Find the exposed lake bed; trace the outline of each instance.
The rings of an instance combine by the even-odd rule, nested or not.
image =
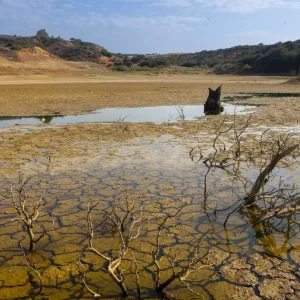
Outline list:
[[[207,266],[191,277],[194,289],[205,299],[287,299],[298,299],[300,291],[299,277],[300,249],[300,237],[294,227],[280,232],[266,226],[257,226],[248,221],[252,216],[241,211],[235,213],[225,229],[223,223],[229,211],[220,211],[234,203],[229,180],[220,170],[214,171],[208,181],[210,193],[208,208],[204,206],[204,179],[207,169],[197,156],[191,160],[191,150],[200,151],[205,156],[211,153],[214,136],[225,117],[227,126],[234,121],[240,128],[250,115],[231,115],[203,116],[199,121],[179,120],[175,122],[163,120],[162,124],[130,122],[126,118],[123,122],[61,125],[45,124],[30,127],[14,126],[0,132],[1,162],[1,258],[0,279],[2,283],[0,299],[33,299],[91,299],[92,295],[87,292],[80,279],[82,270],[78,267],[78,256],[88,268],[86,278],[89,285],[103,295],[104,300],[120,298],[120,291],[108,275],[100,270],[104,262],[88,250],[87,204],[90,200],[99,201],[103,210],[108,211],[112,203],[117,200],[123,201],[126,193],[137,198],[138,212],[132,217],[136,219],[142,206],[145,220],[141,227],[141,235],[132,245],[132,251],[138,261],[143,299],[155,299],[157,295],[154,290],[154,267],[151,253],[155,247],[155,238],[158,224],[164,217],[174,214],[183,202],[188,204],[176,220],[172,220],[163,233],[162,244],[162,253],[167,253],[171,249],[179,249],[178,263],[184,265],[185,260],[199,236],[209,230],[207,237],[203,242],[203,248],[210,247],[210,252],[201,263]],[[35,199],[44,193],[48,203],[45,210],[38,219],[37,228],[50,227],[54,220],[54,226],[40,242],[31,257],[44,280],[43,294],[37,297],[38,281],[26,265],[19,244],[20,240],[27,248],[27,236],[15,219],[16,215],[11,198],[10,187],[18,182],[19,170],[25,176],[32,176],[30,194]],[[247,99],[247,103],[259,103],[267,106],[255,108],[244,144],[250,153],[257,151],[253,148],[264,130],[270,128],[274,137],[280,129],[295,134],[294,141],[299,139],[297,123],[299,107],[298,99],[290,97],[283,102],[269,98]],[[109,253],[112,248],[118,251],[119,242],[115,235],[103,234],[99,230],[96,234],[95,245],[105,253]],[[300,176],[297,161],[291,166],[281,165],[275,172],[276,178],[280,177],[295,184]],[[181,300],[200,298],[187,289],[180,282],[176,282],[167,290]],[[128,272],[126,282],[130,291],[129,299],[136,299],[135,274]],[[256,172],[242,164],[242,170],[250,181],[255,181]],[[168,261],[165,257],[161,262],[165,272],[163,278],[168,276]],[[130,269],[130,263],[126,259],[123,268]],[[236,195],[242,196],[241,190],[235,190]],[[231,143],[231,136],[227,135],[227,142]],[[271,188],[276,182],[270,182]]]

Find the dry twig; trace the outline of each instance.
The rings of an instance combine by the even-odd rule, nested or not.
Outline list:
[[[174,256],[168,255],[167,258],[169,262],[172,269],[172,275],[168,279],[161,283],[161,268],[160,264],[161,256],[159,259],[160,247],[160,240],[162,231],[165,225],[169,219],[177,217],[179,214],[188,203],[185,203],[177,210],[175,214],[167,216],[159,225],[157,234],[155,247],[152,253],[153,260],[156,267],[156,283],[155,281],[156,290],[160,293],[168,293],[165,291],[168,286],[176,280],[178,280],[184,284],[190,291],[198,295],[201,295],[192,289],[190,284],[188,278],[191,274],[197,272],[202,268],[209,265],[198,266],[199,262],[206,256],[208,255],[209,251],[208,249],[203,255],[199,256],[199,250],[203,237],[206,236],[207,232],[201,235],[193,249],[187,258],[187,262],[186,266],[182,267],[181,266],[178,272],[175,267],[178,251],[176,251]]]
[[[45,236],[46,236],[51,227],[54,225],[54,220],[52,224],[49,228],[43,228],[43,231],[38,238],[35,238],[34,229],[34,224],[41,213],[44,212],[47,203],[44,198],[45,192],[33,206],[26,205],[29,199],[29,195],[26,189],[26,184],[30,181],[31,177],[27,177],[22,180],[19,177],[19,184],[17,190],[17,200],[13,192],[13,188],[11,188],[11,192],[13,204],[15,209],[18,214],[19,218],[26,228],[26,232],[28,233],[29,239],[29,250],[30,252],[34,251],[37,243]]]
[[[124,297],[128,295],[128,291],[126,286],[124,282],[125,278],[124,275],[124,271],[120,270],[119,268],[122,262],[125,258],[128,252],[131,242],[139,237],[141,227],[137,225],[142,221],[143,213],[141,209],[139,220],[133,220],[126,236],[122,230],[122,218],[116,215],[115,211],[112,213],[105,215],[105,220],[109,220],[116,227],[119,237],[120,245],[117,257],[110,257],[104,254],[100,251],[94,247],[93,242],[94,236],[94,232],[95,228],[92,219],[92,212],[100,203],[92,204],[92,202],[89,202],[88,207],[87,220],[89,231],[89,249],[94,253],[106,261],[105,268],[112,279],[118,285],[122,292]],[[136,225],[138,227],[136,230]]]
[[[40,284],[39,295],[42,293],[43,285],[42,279],[41,275],[37,269],[36,266],[31,266],[28,260],[27,259],[25,252],[22,246],[21,241],[19,244],[21,249],[26,263],[29,268],[38,276]]]

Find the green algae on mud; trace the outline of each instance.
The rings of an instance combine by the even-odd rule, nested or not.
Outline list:
[[[109,209],[115,200],[124,200],[125,191],[138,198],[137,206],[144,208],[144,221],[141,237],[132,244],[134,254],[139,263],[140,279],[144,299],[155,299],[153,275],[154,270],[151,255],[159,221],[168,215],[174,213],[182,201],[189,204],[176,220],[172,220],[165,229],[162,238],[162,252],[167,254],[170,249],[180,249],[178,256],[179,264],[184,264],[191,247],[200,235],[210,229],[208,237],[203,243],[203,247],[209,247],[212,251],[205,259],[204,264],[213,265],[200,270],[195,279],[195,288],[204,299],[242,299],[257,298],[257,288],[267,295],[265,280],[261,283],[255,274],[259,272],[263,278],[275,272],[281,276],[281,281],[294,273],[294,264],[299,263],[298,250],[299,236],[288,237],[283,233],[273,232],[268,228],[257,228],[249,226],[242,231],[238,225],[244,224],[245,214],[235,214],[228,228],[224,230],[223,223],[226,213],[205,212],[203,205],[204,176],[206,172],[205,166],[194,162],[190,159],[186,145],[169,135],[159,139],[136,140],[126,143],[99,143],[97,150],[84,158],[80,156],[69,159],[56,156],[49,161],[43,158],[43,152],[22,166],[22,172],[28,175],[33,175],[31,194],[34,199],[46,190],[45,198],[48,202],[48,208],[39,219],[40,223],[55,221],[55,226],[46,238],[38,245],[33,258],[44,279],[44,291],[42,296],[36,296],[38,281],[26,266],[17,243],[26,237],[21,227],[10,221],[16,216],[11,209],[9,186],[16,182],[17,174],[7,176],[1,180],[1,223],[1,262],[2,276],[21,270],[22,278],[16,275],[3,282],[3,286],[0,292],[0,299],[10,299],[28,297],[56,299],[92,299],[91,295],[86,291],[80,280],[80,270],[77,264],[78,257],[82,257],[83,263],[88,267],[87,282],[106,299],[114,299],[119,297],[120,293],[108,275],[101,271],[104,262],[87,249],[88,228],[86,222],[86,209],[89,200],[101,201],[102,209]],[[216,170],[208,182],[211,190],[217,189],[219,184],[223,184],[223,191],[217,195],[211,195],[210,202],[211,207],[225,208],[231,202],[232,194],[227,189],[228,179],[220,177],[220,171]],[[114,235],[106,234],[96,231],[95,246],[105,253],[118,252],[118,240]],[[194,299],[194,295],[177,282],[168,290],[182,299]],[[299,170],[281,168],[279,175],[289,178],[297,178]],[[128,274],[125,281],[132,292],[129,299],[135,298],[134,274]],[[289,294],[296,297],[299,290],[295,274],[291,279]],[[163,280],[169,273],[167,260],[163,260]],[[267,274],[261,269],[263,264],[274,270]],[[276,251],[283,245],[289,245],[285,251]],[[278,247],[269,247],[271,239]],[[283,268],[282,261],[287,262],[281,274],[278,270]],[[204,149],[208,144],[207,139],[202,145]],[[128,268],[128,260],[121,267]],[[18,293],[17,286],[22,286]],[[76,147],[85,146],[79,143]]]

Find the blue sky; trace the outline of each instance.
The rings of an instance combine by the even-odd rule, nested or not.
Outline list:
[[[239,45],[263,43],[268,44],[283,41],[300,39],[300,0],[0,0],[0,34],[34,35],[38,29],[45,28],[50,35],[59,36],[68,39],[73,37],[96,43],[105,47],[112,52],[131,53],[149,53],[192,52],[229,47]]]

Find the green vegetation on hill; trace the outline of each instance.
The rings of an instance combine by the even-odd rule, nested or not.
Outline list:
[[[284,74],[299,73],[300,63],[300,40],[292,42],[278,43],[271,45],[265,45],[261,44],[254,46],[238,46],[226,49],[221,49],[213,51],[205,51],[189,54],[176,55],[173,59],[175,59],[177,65],[188,67],[197,66],[207,66],[213,69],[216,73],[227,73],[264,74]]]
[[[108,65],[112,66],[114,70],[121,71],[140,71],[176,66],[188,68],[192,68],[199,67],[204,70],[210,70],[218,74],[268,74],[281,75],[285,74],[300,75],[300,40],[292,42],[278,43],[272,45],[238,46],[232,48],[198,52],[194,53],[178,54],[160,55],[156,53],[143,55],[132,55],[112,54],[104,48],[93,43],[85,42],[79,39],[73,38],[69,40],[65,40],[60,37],[49,36],[45,29],[40,29],[35,36],[27,37],[0,35],[0,56],[2,54],[14,59],[16,51],[28,48],[39,47],[60,58],[72,61],[88,61],[100,63],[109,61]],[[101,57],[110,58],[102,61]]]
[[[208,68],[219,74],[295,74],[299,74],[300,64],[300,40],[292,42],[279,43],[272,45],[265,45],[261,44],[254,46],[238,46],[226,49],[222,49],[209,51],[203,51],[195,53],[162,55],[154,55],[148,56],[140,55],[128,56],[124,58],[124,65],[130,67],[130,63],[135,64],[141,67],[145,67],[153,68],[159,66],[177,65],[183,67],[197,67]]]
[[[131,71],[129,70],[142,71],[156,68],[160,68],[167,67],[173,64],[174,62],[170,59],[168,57],[157,55],[149,56],[151,55],[119,55],[121,59],[115,62],[114,65],[114,70],[121,71]]]
[[[30,37],[10,36],[0,36],[0,48],[7,50],[18,51],[24,49],[31,49],[35,47],[39,47],[47,51],[51,54],[55,55],[63,59],[74,61],[96,61],[102,56],[111,57],[112,54],[102,47],[95,44],[82,41],[82,40],[73,38],[69,41],[65,40],[60,37],[49,36],[45,29],[42,29],[37,32],[35,36]]]

